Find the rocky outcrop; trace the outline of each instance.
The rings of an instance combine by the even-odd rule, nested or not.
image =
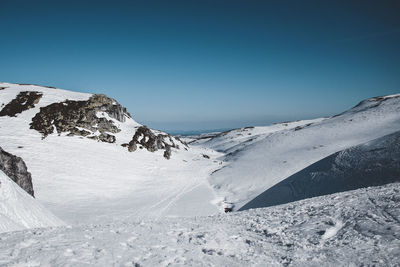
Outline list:
[[[51,104],[40,108],[40,112],[33,117],[30,128],[38,131],[43,134],[43,138],[51,134],[56,130],[58,134],[65,132],[70,136],[82,136],[101,141],[111,143],[115,143],[115,136],[110,133],[120,133],[120,129],[116,126],[111,118],[121,122],[125,122],[126,118],[131,116],[126,109],[116,102],[115,100],[104,95],[95,94],[85,101],[81,101],[67,100],[63,102]]]
[[[42,96],[42,93],[33,91],[23,91],[18,94],[15,99],[14,99],[3,108],[0,112],[0,116],[9,116],[11,117],[23,112],[24,111],[33,108],[40,100]]]
[[[153,152],[159,150],[165,150],[163,156],[169,160],[171,156],[171,148],[179,149],[178,142],[185,146],[188,146],[177,138],[170,136],[172,135],[161,133],[157,134],[145,126],[139,126],[136,131],[135,134],[129,144],[124,144],[121,146],[128,147],[129,152],[132,152],[136,150],[139,143],[143,147],[147,149],[148,151]]]
[[[17,184],[24,190],[29,194],[34,197],[34,192],[33,188],[31,175],[28,171],[26,165],[22,159],[5,151],[0,147],[0,169]]]

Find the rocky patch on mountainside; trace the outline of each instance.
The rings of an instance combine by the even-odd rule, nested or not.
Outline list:
[[[165,150],[163,156],[168,159],[171,157],[171,148],[179,149],[178,141],[182,145],[187,147],[187,144],[183,142],[177,137],[173,137],[170,135],[161,133],[157,134],[145,126],[141,126],[137,128],[137,129],[131,141],[127,144],[123,144],[122,146],[127,147],[130,152],[135,151],[139,145],[147,149],[148,151],[153,152],[159,150]]]
[[[116,139],[112,133],[117,133],[121,131],[114,123],[113,119],[124,123],[127,117],[131,117],[127,110],[119,104],[113,99],[101,94],[95,94],[85,101],[81,101],[67,100],[63,102],[55,103],[40,108],[40,112],[33,117],[30,128],[38,131],[43,134],[43,139],[56,130],[58,134],[65,132],[70,136],[81,136],[104,142],[114,143]]]
[[[24,190],[29,194],[34,197],[34,192],[33,188],[31,175],[28,171],[25,162],[21,158],[11,154],[5,151],[0,147],[0,169],[17,184]]]
[[[16,114],[22,113],[24,111],[33,108],[40,100],[42,96],[42,93],[33,91],[23,91],[18,94],[15,99],[14,98],[11,102],[4,106],[4,107],[0,112],[0,117],[3,116],[8,116],[12,117],[17,115]]]

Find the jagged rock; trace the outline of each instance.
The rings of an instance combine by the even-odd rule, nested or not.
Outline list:
[[[31,175],[28,171],[26,165],[22,159],[5,151],[0,147],[0,170],[1,170],[16,183],[24,190],[29,194],[34,197],[34,192],[33,188]]]
[[[43,94],[38,92],[32,91],[23,91],[25,92],[20,92],[17,96],[0,111],[0,116],[16,116],[16,114],[21,113],[24,111],[34,107],[40,100]]]
[[[79,135],[82,136],[87,136],[91,134],[89,131],[83,130],[79,130],[79,129],[75,127],[75,128],[72,129],[68,135],[69,136]]]
[[[98,117],[97,114],[102,113],[106,114],[110,117],[121,122],[125,122],[127,116],[130,117],[130,115],[125,108],[118,104],[115,100],[104,95],[93,95],[86,101],[79,101],[67,100],[63,102],[50,104],[50,105],[40,108],[40,112],[33,117],[30,128],[38,131],[43,134],[43,138],[54,132],[54,127],[60,135],[63,132],[69,132],[69,136],[75,135],[82,136],[86,136],[89,138],[111,143],[115,142],[115,136],[108,133],[116,133],[120,132],[119,127],[115,126],[113,121],[104,117]],[[101,132],[99,136],[90,136],[88,135],[97,131]],[[86,130],[80,130],[77,128],[82,128]]]
[[[164,157],[168,159],[171,157],[171,147],[179,149],[179,145],[175,143],[171,135],[165,134],[156,134],[145,126],[141,126],[137,128],[137,129],[135,134],[131,140],[128,145],[128,151],[132,152],[137,149],[137,144],[139,144],[151,152],[158,151],[156,150],[164,149]],[[170,142],[168,144],[167,140]]]
[[[167,146],[165,151],[164,152],[163,156],[167,159],[170,159],[171,155],[171,150],[170,146]]]
[[[99,140],[103,142],[114,143],[116,140],[115,136],[105,133],[101,133],[98,137]]]

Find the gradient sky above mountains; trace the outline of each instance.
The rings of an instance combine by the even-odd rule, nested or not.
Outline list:
[[[331,115],[353,106],[363,99],[373,96],[400,93],[400,1],[176,1],[34,1],[0,0],[0,81],[49,85],[72,90],[95,93],[104,93],[116,99],[129,110],[136,120],[149,126],[166,130],[191,130],[236,127],[267,124],[274,122]]]

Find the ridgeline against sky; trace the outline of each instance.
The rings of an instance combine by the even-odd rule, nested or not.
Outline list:
[[[137,121],[162,130],[191,130],[236,127],[265,124],[281,121],[332,115],[348,108],[365,98],[400,92],[400,1],[202,1],[34,1],[0,0],[0,45],[0,81],[49,85],[72,90],[95,93],[105,93],[127,107]]]

